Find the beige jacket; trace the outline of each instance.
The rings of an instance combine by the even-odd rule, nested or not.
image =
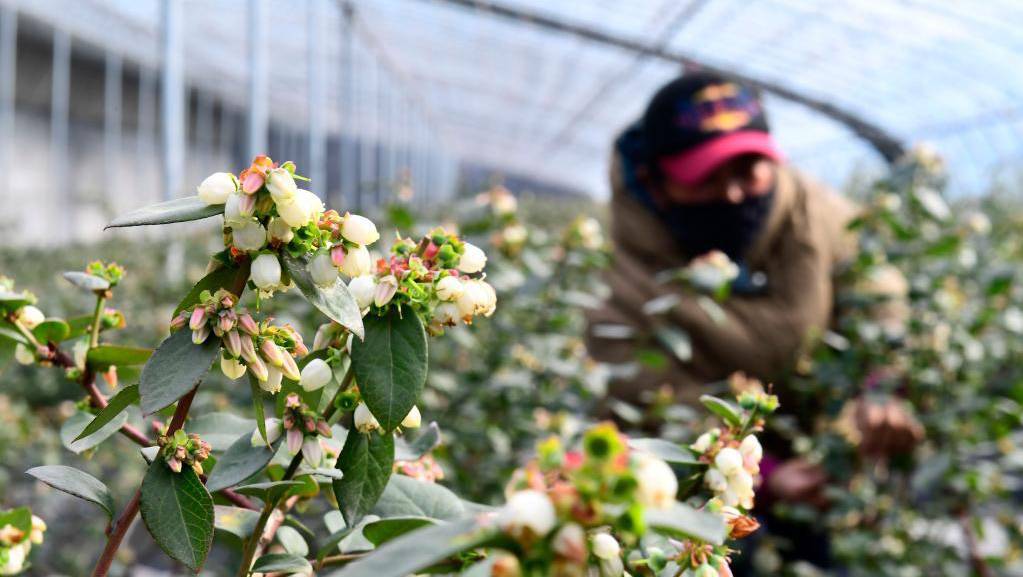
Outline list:
[[[803,347],[829,325],[834,302],[833,272],[855,251],[855,241],[846,226],[856,213],[854,204],[783,166],[779,171],[774,201],[763,230],[751,248],[746,263],[750,270],[765,273],[768,283],[763,295],[730,297],[721,304],[724,316],[716,319],[679,285],[658,283],[654,278],[659,271],[683,266],[687,261],[663,222],[625,190],[617,157],[612,166],[611,234],[614,246],[613,263],[606,278],[613,292],[604,307],[589,314],[588,344],[593,357],[623,369],[611,385],[610,396],[633,402],[640,402],[640,393],[667,384],[674,388],[676,399],[689,402],[700,395],[703,384],[723,379],[738,370],[766,381],[774,380],[790,370]],[[683,330],[691,338],[692,359],[684,363],[668,352],[669,365],[659,370],[635,364],[636,350],[655,346],[651,328],[657,323]],[[681,302],[653,320],[643,313],[643,304],[666,294],[677,294]],[[616,332],[618,338],[606,338]],[[632,338],[620,338],[630,332]],[[632,328],[623,332],[621,325]]]

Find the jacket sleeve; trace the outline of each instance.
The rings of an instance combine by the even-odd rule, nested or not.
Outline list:
[[[795,211],[788,225],[808,234],[785,235],[774,252],[767,273],[769,288],[768,295],[731,298],[722,303],[723,318],[714,318],[696,298],[684,293],[676,286],[659,284],[640,270],[629,270],[631,261],[623,260],[616,265],[623,268],[615,272],[620,282],[630,286],[632,290],[616,292],[616,298],[630,300],[629,307],[636,311],[652,299],[669,293],[681,297],[677,305],[660,320],[684,330],[692,340],[693,356],[690,362],[695,373],[717,379],[740,369],[762,378],[774,377],[790,367],[806,340],[827,326],[832,308],[831,243],[825,238],[819,222],[804,205],[802,211]]]

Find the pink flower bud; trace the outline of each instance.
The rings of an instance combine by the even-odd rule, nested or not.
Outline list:
[[[290,380],[295,381],[301,381],[301,373],[293,356],[286,352],[282,354],[282,362],[281,370],[284,376]]]
[[[234,357],[238,357],[241,356],[242,346],[242,339],[236,330],[230,330],[223,336],[223,344],[228,353]]]
[[[206,318],[206,311],[204,307],[198,306],[192,311],[189,322],[189,327],[194,331],[200,329],[205,324]]]
[[[262,360],[256,355],[252,360],[246,359],[248,368],[259,381],[264,382],[268,380],[269,374],[268,368]]]
[[[176,458],[172,457],[166,460],[169,467],[172,471],[176,473],[180,473],[182,469],[182,462]]]
[[[293,428],[288,430],[286,438],[288,452],[293,455],[297,454],[301,449],[303,443],[304,437],[303,433],[297,428]]]
[[[293,409],[301,407],[301,399],[297,393],[291,393],[285,398],[286,407]]]
[[[328,438],[332,438],[332,431],[326,421],[322,420],[318,420],[316,423],[316,430],[318,434],[324,437]]]
[[[382,307],[391,301],[397,290],[397,279],[392,275],[388,275],[380,280],[375,289],[374,296],[374,304],[378,307]]]
[[[193,330],[193,334],[192,339],[193,343],[200,344],[204,342],[209,336],[211,332],[209,326],[204,324],[199,329]]]
[[[262,342],[260,347],[260,351],[267,362],[276,367],[282,367],[284,362],[283,355],[279,346],[271,340],[267,339]]]
[[[236,319],[234,313],[230,311],[220,313],[218,326],[222,332],[230,331],[234,327]]]
[[[173,332],[185,326],[189,318],[189,313],[183,311],[173,318],[170,323],[170,328]]]
[[[254,320],[251,315],[246,312],[238,316],[237,322],[241,330],[253,336],[259,334],[259,329],[258,325]]]
[[[322,447],[318,438],[314,437],[309,438],[304,440],[301,448],[305,461],[312,467],[318,467],[322,459]]]
[[[254,349],[253,339],[247,335],[243,337],[239,335],[241,342],[241,346],[240,353],[241,357],[251,364],[257,361],[260,360]]]
[[[306,417],[303,424],[305,431],[311,433],[316,430],[316,423],[314,419],[310,417]]]
[[[343,246],[339,244],[331,248],[330,252],[330,256],[332,261],[335,266],[339,268],[343,266],[344,261],[345,257],[345,251]]]
[[[264,178],[262,174],[254,171],[248,171],[245,175],[242,181],[242,190],[247,194],[242,197],[250,196],[254,199],[254,193],[258,191],[264,184]]]

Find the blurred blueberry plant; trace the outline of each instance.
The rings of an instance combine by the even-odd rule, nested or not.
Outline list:
[[[109,343],[101,335],[126,326],[124,315],[105,306],[125,276],[123,267],[97,262],[63,277],[96,299],[91,315],[66,319],[45,316],[32,293],[15,291],[13,279],[0,279],[0,362],[59,368],[87,394],[61,431],[70,449],[93,449],[118,431],[142,447],[139,465],[149,464],[140,488],[119,508],[106,484],[86,473],[67,466],[38,466],[27,472],[38,480],[98,506],[107,516],[107,539],[93,574],[106,576],[129,526],[139,512],[151,536],[169,557],[198,573],[212,546],[215,527],[243,541],[238,573],[282,571],[301,572],[310,567],[304,537],[281,529],[285,516],[325,485],[350,533],[387,492],[396,460],[419,463],[435,445],[436,425],[410,443],[395,436],[422,424],[417,402],[425,384],[428,360],[427,337],[496,310],[496,292],[484,279],[484,251],[439,228],[419,239],[397,239],[385,257],[373,262],[367,247],[380,239],[375,225],[365,217],[326,209],[316,195],[298,187],[294,165],[259,156],[241,174],[215,173],[198,185],[197,196],[156,204],[115,219],[109,227],[159,225],[223,215],[224,249],[211,257],[207,273],[174,309],[170,335],[154,350]],[[191,403],[206,374],[215,363],[229,380],[249,379],[256,426],[218,453],[199,434],[187,432]],[[0,570],[7,575],[24,571],[33,545],[41,542],[45,523],[24,507],[0,512]],[[293,287],[329,321],[318,330],[312,351],[296,329],[260,313],[261,304]],[[127,408],[137,404],[144,414],[169,418],[169,422],[152,421],[155,438],[128,422]],[[291,545],[286,553],[265,553],[274,539]],[[337,423],[354,415],[355,428],[350,432]],[[214,506],[213,493],[235,507]],[[241,306],[247,289],[251,289],[251,306]],[[286,468],[273,464],[277,454],[283,455]],[[338,537],[325,550],[338,547]]]

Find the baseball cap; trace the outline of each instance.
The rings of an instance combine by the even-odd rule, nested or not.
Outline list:
[[[668,178],[686,185],[697,185],[716,169],[732,158],[745,154],[759,154],[780,162],[782,156],[771,137],[765,113],[757,89],[715,73],[699,71],[687,74],[665,85],[654,95],[642,119],[643,131],[651,158]]]

